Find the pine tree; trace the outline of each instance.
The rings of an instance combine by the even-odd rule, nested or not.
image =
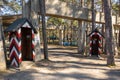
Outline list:
[[[105,21],[105,35],[106,41],[105,39],[106,45],[107,59],[107,65],[111,65],[111,66],[115,65],[114,54],[114,53],[113,49],[114,51],[113,46],[113,40],[112,42],[113,38],[112,29],[112,25],[111,12],[110,0],[102,0],[103,2],[104,7]]]

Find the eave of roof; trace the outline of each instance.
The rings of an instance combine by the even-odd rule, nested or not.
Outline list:
[[[96,32],[99,33],[104,39],[104,35],[100,33],[97,29],[93,30],[88,36],[89,36],[93,33]]]
[[[33,29],[36,34],[38,32],[36,30],[31,23],[25,18],[21,18],[16,20],[12,23],[12,24],[8,26],[8,28],[3,31],[8,32],[13,32],[17,31],[20,27],[22,27],[23,24],[27,21],[30,25],[32,29]]]

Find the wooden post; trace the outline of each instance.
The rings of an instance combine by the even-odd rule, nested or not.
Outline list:
[[[3,70],[7,69],[6,68],[6,63],[4,50],[4,46],[3,42],[4,44],[3,37],[2,24],[2,18],[0,16],[0,71]]]
[[[81,53],[81,37],[80,36],[82,35],[80,34],[81,32],[82,21],[78,21],[78,53]]]
[[[63,29],[60,29],[59,32],[59,38],[60,36],[59,43],[61,45],[63,45],[63,40],[64,36],[62,35],[64,35],[63,31],[64,33]]]
[[[92,32],[95,28],[95,13],[94,4],[94,0],[92,0]]]

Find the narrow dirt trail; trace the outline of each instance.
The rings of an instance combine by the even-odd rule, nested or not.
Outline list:
[[[19,69],[10,69],[6,75],[3,75],[3,79],[1,78],[0,80],[120,80],[120,59],[116,59],[116,67],[111,67],[111,68],[106,66],[106,62],[105,60],[101,60],[96,57],[83,57],[79,55],[81,54],[76,54],[77,50],[75,47],[66,47],[68,48],[57,46],[49,46],[49,57],[50,61],[47,61],[43,60],[39,62],[34,63],[32,62],[24,62],[24,66]]]

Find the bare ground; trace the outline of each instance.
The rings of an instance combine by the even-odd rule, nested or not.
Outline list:
[[[106,60],[105,58],[99,59],[96,57],[86,57],[82,56],[79,54],[77,54],[77,49],[74,47],[67,47],[53,46],[49,46],[49,57],[50,61],[40,60],[42,61],[36,62],[37,63],[27,61],[22,63],[22,67],[18,69],[10,69],[5,72],[0,72],[0,80],[120,80],[120,59],[116,59],[116,66],[114,67],[110,67],[106,66]],[[43,57],[44,56],[40,57],[43,58]]]

